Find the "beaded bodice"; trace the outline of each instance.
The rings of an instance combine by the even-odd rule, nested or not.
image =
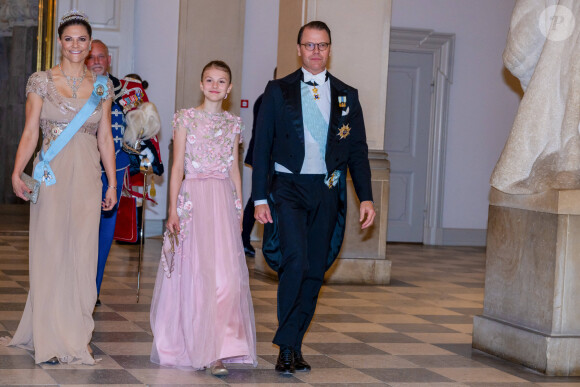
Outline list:
[[[87,101],[87,99],[66,98],[59,93],[53,81],[52,74],[52,70],[44,72],[37,72],[31,75],[26,86],[26,94],[30,93],[34,93],[43,98],[43,103],[40,118],[40,126],[44,139],[43,144],[47,147],[50,143],[56,139]],[[96,136],[102,113],[102,100],[95,110],[79,130],[78,133],[86,133]],[[112,82],[108,80],[108,90],[107,98],[112,98],[112,93],[113,87]],[[96,74],[91,73],[93,80],[96,80]]]

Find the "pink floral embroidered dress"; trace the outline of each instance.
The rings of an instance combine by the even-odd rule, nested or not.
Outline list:
[[[185,164],[185,175],[178,198],[178,212],[181,230],[170,276],[166,262],[160,261],[151,308],[151,324],[154,337],[151,361],[163,365],[201,369],[220,359],[227,363],[240,363],[257,364],[255,327],[253,309],[249,286],[249,276],[241,239],[238,211],[235,206],[235,187],[228,174],[232,167],[235,136],[241,132],[241,119],[227,112],[214,114],[191,108],[178,111],[175,115],[173,123],[175,131],[186,131]]]

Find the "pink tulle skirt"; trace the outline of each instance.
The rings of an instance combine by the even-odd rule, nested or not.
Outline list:
[[[187,179],[183,181],[180,192],[178,206],[181,230],[170,276],[167,271],[167,266],[160,262],[151,307],[151,325],[154,336],[151,361],[161,365],[201,369],[220,359],[225,363],[245,363],[257,366],[255,323],[249,284],[249,276],[240,234],[240,224],[234,203],[234,185],[228,177],[224,178]]]

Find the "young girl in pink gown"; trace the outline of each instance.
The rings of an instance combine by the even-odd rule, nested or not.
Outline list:
[[[158,364],[177,367],[210,368],[214,375],[228,375],[224,363],[245,363],[257,366],[254,314],[249,286],[249,276],[241,239],[241,180],[238,162],[238,147],[242,125],[240,118],[222,109],[222,102],[231,90],[231,71],[225,62],[213,61],[204,66],[200,86],[205,100],[199,107],[179,110],[174,117],[173,167],[170,180],[167,231],[178,233],[173,260],[161,258],[151,308],[151,325],[154,336],[151,361]]]

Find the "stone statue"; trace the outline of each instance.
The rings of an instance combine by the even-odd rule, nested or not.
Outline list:
[[[491,177],[491,187],[510,194],[532,194],[554,189],[580,189],[580,16],[580,0],[517,0],[513,13],[506,47],[503,56],[504,64],[509,71],[520,80],[524,93],[509,137]]]
[[[28,27],[38,25],[38,17],[39,9],[38,0],[0,0],[0,37],[12,35],[12,26],[23,26]]]

